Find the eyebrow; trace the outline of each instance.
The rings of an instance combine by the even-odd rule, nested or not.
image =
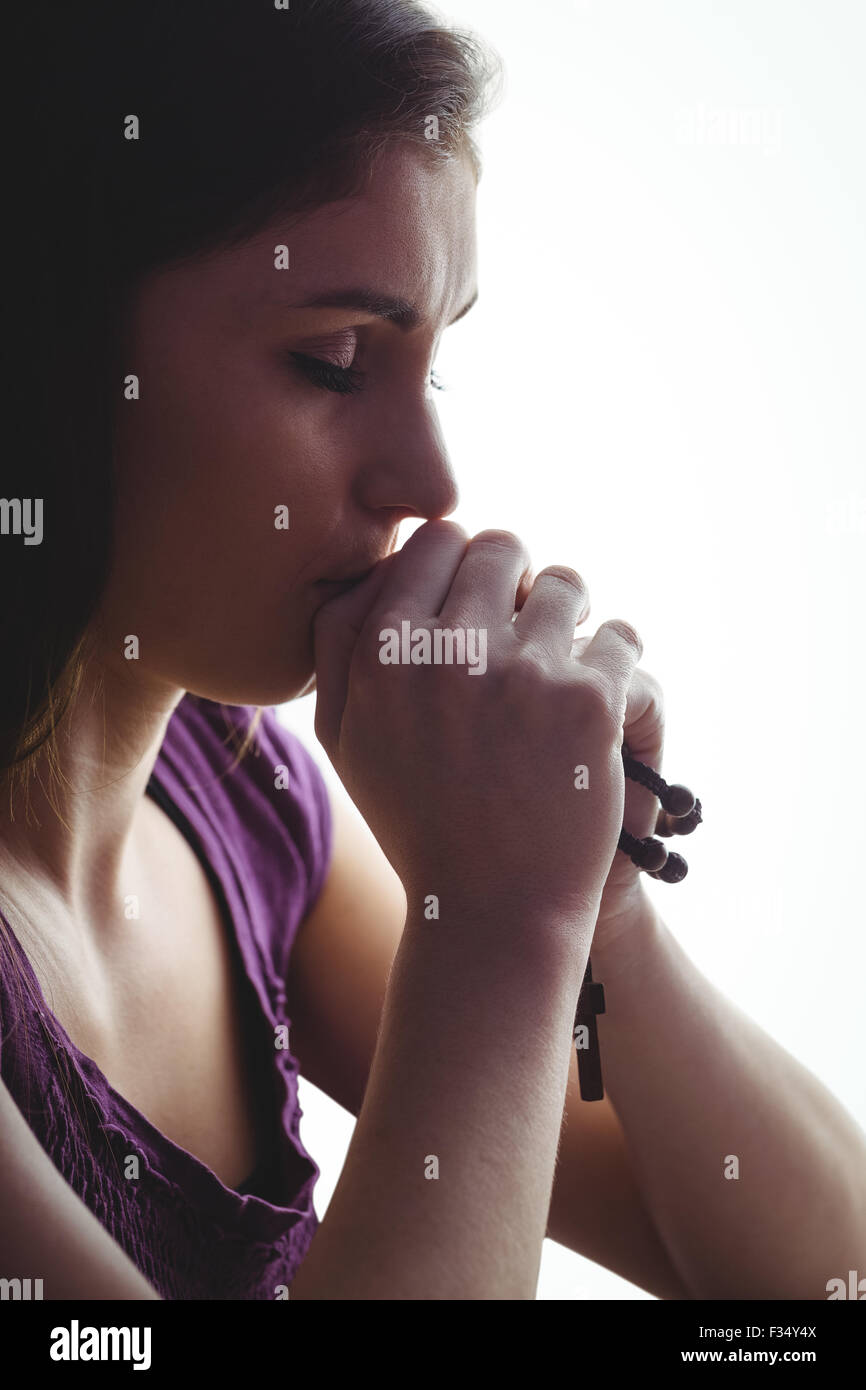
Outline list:
[[[284,307],[298,309],[307,308],[346,308],[373,315],[392,322],[402,329],[409,330],[419,326],[424,317],[416,306],[406,299],[381,294],[364,288],[348,288],[330,291],[298,304],[288,305]],[[473,295],[449,323],[448,327],[458,321],[471,309],[478,299],[478,290]]]

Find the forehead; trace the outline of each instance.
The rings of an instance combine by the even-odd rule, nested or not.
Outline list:
[[[209,268],[217,271],[221,289],[230,298],[233,310],[243,318],[281,311],[349,285],[365,285],[383,295],[405,299],[418,306],[424,320],[439,328],[474,294],[476,279],[475,213],[476,178],[468,156],[456,156],[433,168],[410,146],[404,144],[385,150],[363,195],[319,208],[298,219],[278,220],[243,246],[220,254]],[[275,246],[288,247],[288,269],[275,268]],[[346,320],[345,309],[328,311],[335,320]],[[319,311],[317,323],[326,322],[329,314]]]

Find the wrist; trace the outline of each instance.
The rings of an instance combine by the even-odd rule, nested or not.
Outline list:
[[[441,875],[431,875],[428,880],[403,883],[408,905],[404,935],[410,938],[435,934],[440,941],[455,942],[457,949],[476,950],[503,961],[513,960],[520,968],[549,969],[553,976],[568,975],[579,966],[581,975],[598,915],[599,900],[572,904],[569,910],[541,901],[537,895],[529,902],[512,892],[502,897],[488,885],[476,892],[464,879],[442,880]]]
[[[631,968],[639,958],[646,958],[645,954],[664,928],[661,917],[638,876],[633,884],[617,896],[615,903],[602,903],[591,947],[593,976],[603,980],[605,972],[609,977],[622,970]]]

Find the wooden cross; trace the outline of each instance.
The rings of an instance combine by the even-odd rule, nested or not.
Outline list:
[[[591,962],[588,958],[577,1006],[573,1034],[576,1048],[581,1098],[586,1101],[604,1099],[604,1093],[601,1069],[596,1016],[605,1012],[604,990],[601,982],[594,982],[592,977]],[[589,1046],[584,1048],[578,1045],[578,1030],[586,1026]]]

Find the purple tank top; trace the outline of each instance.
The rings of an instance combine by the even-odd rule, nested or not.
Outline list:
[[[320,1171],[299,1140],[298,1063],[291,1051],[285,984],[292,941],[322,888],[330,861],[332,829],[327,791],[319,769],[299,740],[265,709],[251,749],[230,772],[238,744],[230,739],[231,726],[245,734],[254,708],[222,705],[186,694],[172,716],[146,792],[170,814],[200,858],[217,895],[244,992],[244,1030],[261,1090],[259,1112],[268,1118],[267,1161],[237,1190],[228,1189],[210,1168],[164,1135],[114,1089],[93,1061],[76,1048],[47,1005],[31,967],[7,920],[2,918],[25,980],[11,967],[0,942],[0,1074],[29,1125],[65,1179],[164,1299],[175,1300],[275,1299],[290,1284],[319,1225],[311,1198]]]

